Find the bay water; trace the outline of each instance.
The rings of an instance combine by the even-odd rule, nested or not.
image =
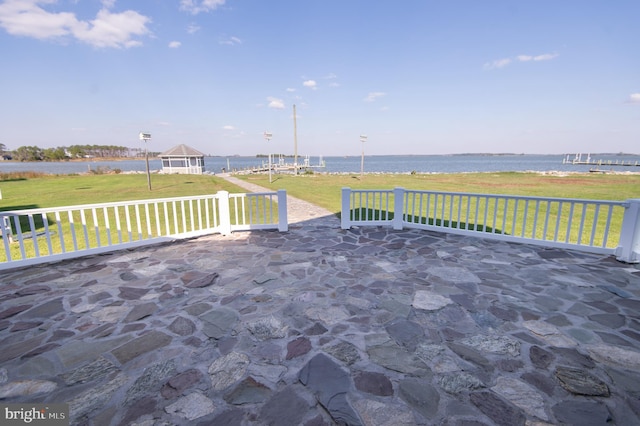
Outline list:
[[[461,154],[463,155],[364,156],[364,173],[444,173],[530,171],[543,172],[584,172],[595,171],[640,172],[640,155],[591,154],[591,161],[602,161],[601,166],[568,164],[564,160],[573,160],[576,155],[484,154]],[[29,171],[52,174],[76,174],[104,170],[119,170],[123,172],[144,172],[146,168],[144,159],[128,159],[115,161],[101,161],[97,160],[74,162],[70,161],[56,162],[22,162],[0,161],[0,172],[8,173]],[[232,157],[205,157],[205,170],[209,173],[216,174],[224,171],[239,171],[266,166],[268,162],[267,158],[230,156]],[[342,157],[336,156],[307,158],[315,173],[360,173],[362,157],[356,156]],[[154,158],[149,160],[150,170],[154,172],[161,170],[162,166],[159,159]],[[293,157],[287,157],[282,161],[293,164]],[[302,164],[306,159],[300,156],[297,163]],[[634,164],[634,166],[616,166],[621,163]],[[586,160],[586,155],[582,155],[582,160]],[[324,162],[324,167],[317,166]],[[281,160],[273,159],[274,163]]]

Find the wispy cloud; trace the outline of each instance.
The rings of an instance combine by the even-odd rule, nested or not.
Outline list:
[[[384,92],[370,92],[363,100],[366,102],[373,102],[382,97],[386,95],[386,93]]]
[[[226,45],[237,45],[242,44],[242,40],[240,38],[232,36],[232,37],[225,38],[219,41],[219,44]]]
[[[634,93],[629,96],[628,103],[634,103],[640,104],[640,93]]]
[[[194,23],[190,23],[187,27],[187,33],[189,34],[193,34],[197,32],[201,29],[201,27]]]
[[[180,9],[189,13],[196,15],[200,13],[212,11],[225,4],[225,0],[180,0]]]
[[[317,82],[314,80],[307,80],[303,82],[303,86],[306,87],[311,88],[309,89],[316,90],[317,88]]]
[[[230,125],[225,125],[224,127],[223,125],[223,130],[230,131],[232,131],[236,129],[234,126]]]
[[[294,92],[297,90],[294,88],[286,88],[286,90],[285,88],[286,92]]]
[[[11,0],[0,4],[0,26],[12,35],[29,37],[42,40],[51,39],[58,39],[63,40],[71,38],[98,48],[128,48],[143,45],[137,37],[148,35],[150,31],[146,26],[151,22],[150,18],[132,10],[112,14],[108,9],[113,6],[113,1],[106,0],[102,2],[103,8],[97,12],[95,19],[89,20],[79,20],[73,12],[49,12],[43,6],[54,2],[50,0]]]
[[[168,45],[169,48],[179,48],[181,46],[181,42],[177,41],[171,41]]]
[[[283,100],[278,98],[272,97],[268,97],[267,99],[269,103],[268,102],[268,106],[269,108],[278,109],[283,109],[285,108]]]
[[[502,68],[514,62],[533,62],[546,61],[554,59],[560,55],[556,53],[548,54],[534,55],[518,55],[512,58],[504,58],[495,60],[484,64],[484,69],[489,70]]]

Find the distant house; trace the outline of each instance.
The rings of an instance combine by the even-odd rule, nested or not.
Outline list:
[[[159,155],[162,161],[162,172],[169,174],[201,174],[205,171],[204,164],[204,154],[186,145],[180,144],[164,152]]]

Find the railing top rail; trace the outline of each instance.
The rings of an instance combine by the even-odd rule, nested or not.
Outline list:
[[[62,212],[70,210],[75,210],[110,207],[118,207],[130,205],[140,205],[167,202],[181,201],[198,200],[216,198],[217,194],[212,194],[193,196],[175,197],[125,201],[89,204],[85,204],[68,206],[62,206],[17,210],[10,210],[0,211],[0,216],[7,215],[13,215],[34,214],[47,213]],[[230,196],[237,195],[246,195],[244,194],[230,194]]]
[[[230,193],[229,195],[230,199],[232,197],[239,197],[258,196],[277,195],[277,191],[272,191],[274,192],[260,192],[240,193]]]
[[[392,193],[395,191],[392,189],[357,189],[347,188],[352,192],[387,192]]]
[[[598,200],[590,199],[568,198],[551,197],[529,196],[506,194],[474,193],[464,192],[443,191],[417,190],[405,189],[405,192],[410,193],[418,193],[444,195],[467,196],[509,199],[516,199],[540,201],[552,201],[578,203],[590,203],[604,205],[623,206],[623,207],[628,205],[628,201],[612,200]]]

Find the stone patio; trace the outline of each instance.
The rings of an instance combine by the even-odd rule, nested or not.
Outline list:
[[[288,206],[307,215],[305,220],[294,219],[288,233],[265,231],[212,236],[0,273],[0,402],[62,402],[70,404],[71,424],[102,425],[462,425],[640,425],[640,268],[609,257],[413,230],[396,231],[377,227],[340,230],[336,218],[305,204]]]

